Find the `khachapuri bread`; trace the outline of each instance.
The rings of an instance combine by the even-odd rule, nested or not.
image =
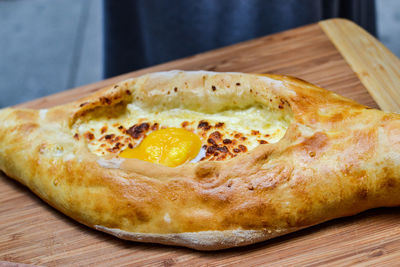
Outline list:
[[[184,246],[201,250],[215,250],[255,243],[339,217],[353,215],[370,208],[400,205],[400,116],[370,108],[296,78],[284,76],[196,71],[170,71],[149,74],[120,82],[77,101],[48,109],[39,110],[8,108],[0,110],[0,169],[10,177],[20,182],[53,207],[77,221],[90,227],[129,240]]]

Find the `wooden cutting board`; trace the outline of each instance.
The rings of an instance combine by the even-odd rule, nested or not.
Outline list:
[[[49,206],[21,185],[8,178],[4,174],[0,174],[0,261],[7,261],[49,266],[70,265],[102,265],[115,266],[119,265],[158,266],[186,265],[195,266],[202,265],[213,266],[220,265],[267,266],[326,264],[336,265],[363,264],[400,264],[400,208],[384,208],[368,211],[352,217],[338,219],[294,233],[250,246],[215,252],[200,252],[184,248],[124,241],[94,230],[75,222]],[[67,102],[89,94],[105,86],[129,77],[134,77],[149,72],[174,69],[193,70],[234,71],[256,73],[277,73],[295,76],[346,96],[368,106],[393,111],[400,111],[400,61],[379,42],[356,25],[346,20],[334,19],[253,40],[123,75],[20,105],[24,107],[37,108],[44,108]]]

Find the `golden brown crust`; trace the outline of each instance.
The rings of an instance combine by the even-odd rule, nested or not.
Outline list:
[[[131,240],[188,246],[197,249],[219,249],[253,243],[338,217],[352,215],[367,209],[382,206],[400,205],[400,116],[369,108],[298,79],[279,75],[255,75],[235,73],[185,72],[153,73],[126,81],[102,90],[87,98],[46,111],[5,109],[0,112],[0,169],[29,188],[52,206],[85,225]],[[276,144],[264,144],[233,159],[217,162],[202,162],[171,168],[133,159],[101,158],[89,151],[83,138],[74,138],[70,127],[101,113],[122,112],[125,104],[134,101],[167,107],[178,102],[195,109],[216,112],[231,105],[244,107],[256,101],[262,101],[272,109],[279,109],[281,104],[292,113],[292,121],[284,137]],[[176,93],[167,94],[175,88],[179,88]],[[207,100],[207,107],[201,105]]]

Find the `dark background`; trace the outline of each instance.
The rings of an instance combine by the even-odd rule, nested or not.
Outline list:
[[[103,25],[102,0],[0,0],[0,107],[4,107],[100,80],[104,78],[103,67]],[[377,35],[382,42],[398,56],[400,56],[400,0],[376,0],[377,30]]]

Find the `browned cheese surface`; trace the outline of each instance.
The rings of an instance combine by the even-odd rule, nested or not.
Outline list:
[[[196,265],[230,265],[239,263],[245,265],[274,264],[337,263],[395,263],[398,256],[396,247],[400,246],[398,221],[399,217],[397,208],[376,209],[352,217],[339,219],[268,241],[246,247],[217,252],[198,252],[189,249],[124,241],[96,231],[75,222],[49,206],[21,185],[5,177],[0,178],[0,260],[51,266],[67,264],[77,265],[100,264],[121,264],[170,266],[175,264]],[[75,100],[107,85],[129,77],[133,77],[149,72],[174,69],[195,70],[200,69],[216,71],[233,71],[253,73],[281,73],[298,77],[357,101],[362,104],[376,108],[377,106],[360,81],[334,46],[317,24],[266,37],[143,70],[120,77],[41,99],[24,106],[34,108],[48,107]],[[323,133],[316,133],[304,141],[302,145],[280,153],[301,154],[301,158],[310,162],[323,155],[325,149],[329,149],[331,144]],[[356,165],[360,157],[370,156],[374,149],[374,141],[377,133],[372,126],[369,131],[360,133],[361,142],[354,147],[349,147],[342,159]],[[370,206],[369,201],[382,198],[373,194],[379,193],[379,187],[371,194],[366,183],[357,193],[362,205],[354,209],[363,209]],[[222,215],[226,218],[225,227],[234,227],[238,221],[245,220],[237,207]],[[309,209],[299,210],[299,220],[293,221],[282,220],[288,225],[303,226],[308,225],[307,216]],[[367,175],[363,173],[352,173],[350,168],[342,171],[354,178],[353,184],[360,184]],[[388,174],[380,186],[384,188],[399,188],[395,181]],[[264,227],[271,222],[266,219],[247,223],[249,229]],[[336,117],[338,121],[353,116],[359,116],[355,110],[354,114],[339,112]],[[290,172],[291,164],[277,165],[277,172],[285,174],[285,168]],[[246,183],[247,193],[258,194],[253,185]],[[382,119],[380,115],[370,115],[376,125],[380,125]],[[187,230],[200,231],[204,224],[191,226]],[[307,195],[302,189],[302,185],[296,185],[295,193]],[[207,229],[220,227],[207,220]],[[215,197],[213,201],[218,208],[222,197]],[[208,182],[212,188],[212,177],[205,177],[204,182]],[[146,214],[136,214],[139,219],[146,220]],[[313,121],[312,115],[307,115],[302,119]],[[272,179],[271,182],[283,182],[278,179]],[[332,203],[332,209],[341,210]],[[154,196],[164,199],[168,195]],[[366,110],[358,105],[355,109]],[[345,138],[346,133],[341,133],[341,138]],[[343,211],[340,215],[346,215],[347,211]],[[329,175],[328,167],[324,174]],[[232,197],[225,191],[226,197]],[[382,203],[388,203],[385,198]],[[252,212],[257,215],[257,209]],[[285,175],[279,177],[284,180]],[[338,122],[332,121],[332,125]]]

